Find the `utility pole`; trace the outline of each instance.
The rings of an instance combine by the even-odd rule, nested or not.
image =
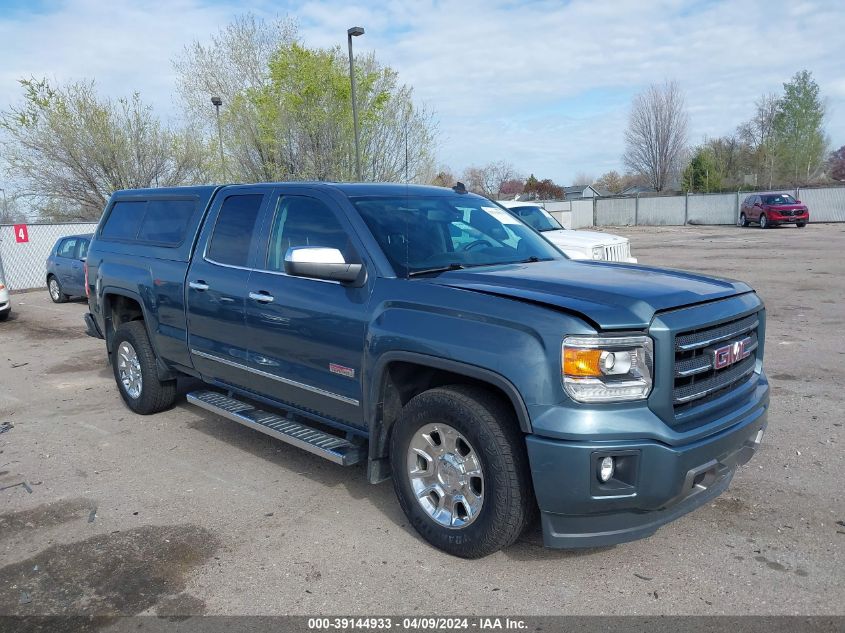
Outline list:
[[[222,104],[222,99],[218,96],[211,96],[211,102],[214,106],[216,110],[216,116],[218,132],[219,149],[223,179],[224,181],[228,180],[226,171],[226,167],[223,149],[222,130],[220,119],[220,108]]]
[[[365,31],[363,27],[350,27],[347,32],[348,38],[348,44],[351,86],[351,93],[353,120],[355,147],[357,180],[361,182],[363,181],[361,165],[359,133],[357,112],[356,85],[352,44],[352,38],[363,35]]]

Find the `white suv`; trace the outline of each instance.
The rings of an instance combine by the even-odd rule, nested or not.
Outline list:
[[[5,279],[3,273],[2,267],[0,267],[0,321],[5,321],[8,317],[11,311],[11,303],[8,289],[5,284]]]
[[[538,204],[519,201],[498,201],[500,205],[507,208],[509,212],[539,232],[572,259],[586,259],[632,263],[637,263],[637,259],[631,256],[629,239],[611,234],[594,231],[579,231],[566,229],[548,212]]]

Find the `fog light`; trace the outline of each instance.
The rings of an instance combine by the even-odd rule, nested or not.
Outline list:
[[[599,470],[598,475],[599,479],[603,484],[610,480],[614,473],[614,459],[608,456],[601,459],[599,466]]]

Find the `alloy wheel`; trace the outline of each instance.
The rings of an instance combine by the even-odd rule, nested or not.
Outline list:
[[[143,381],[140,363],[136,350],[128,341],[122,341],[117,351],[118,357],[117,362],[120,381],[127,395],[134,399],[138,399],[141,395],[143,385]]]
[[[475,450],[466,438],[453,427],[439,422],[421,427],[412,438],[407,452],[407,472],[414,495],[423,510],[438,524],[451,528],[462,528],[472,523],[479,515],[483,505],[484,487],[484,476],[481,462]]]

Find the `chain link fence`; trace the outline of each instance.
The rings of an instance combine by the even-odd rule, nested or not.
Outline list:
[[[20,290],[46,287],[46,260],[52,248],[60,238],[72,235],[94,233],[97,223],[60,223],[59,224],[0,225],[0,269],[4,271],[6,284],[12,290]]]

